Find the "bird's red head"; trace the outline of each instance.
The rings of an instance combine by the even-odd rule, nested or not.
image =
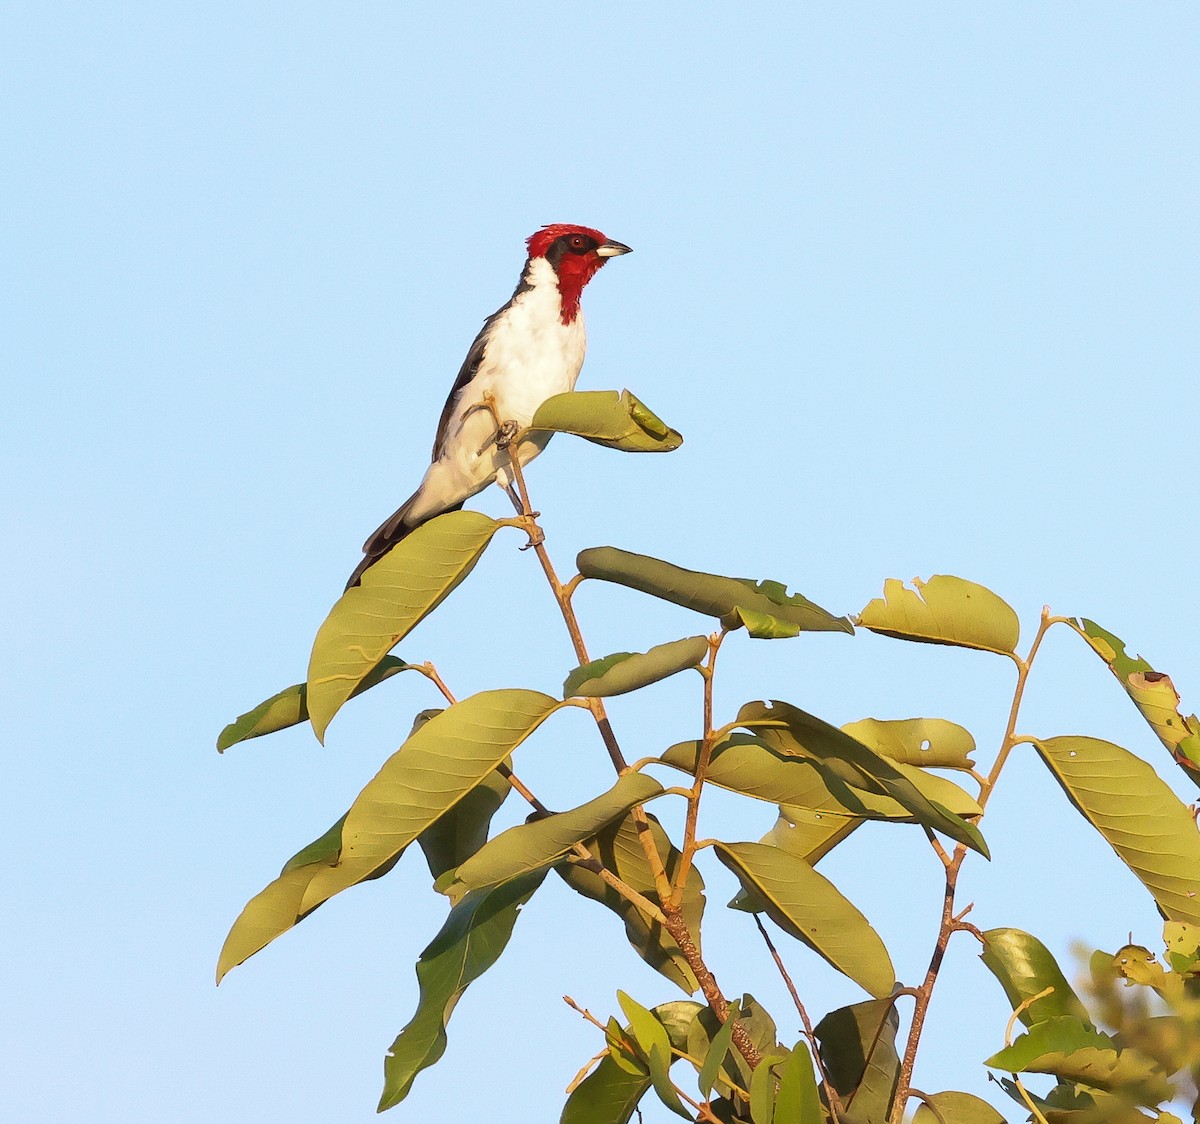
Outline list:
[[[549,224],[529,237],[527,243],[530,260],[545,258],[556,271],[562,306],[562,320],[565,325],[571,323],[578,314],[580,297],[583,289],[608,258],[630,252],[630,247],[609,239],[598,230],[569,224]]]

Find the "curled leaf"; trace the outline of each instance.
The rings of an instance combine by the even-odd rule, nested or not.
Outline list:
[[[679,448],[683,442],[682,436],[663,422],[627,389],[619,393],[611,391],[575,391],[554,395],[539,406],[529,427],[530,431],[565,432],[582,437],[596,444],[626,452],[669,452]]]
[[[697,636],[655,646],[645,653],[616,653],[580,666],[569,674],[563,685],[563,697],[609,697],[630,692],[701,664],[708,652],[708,640],[703,636]]]

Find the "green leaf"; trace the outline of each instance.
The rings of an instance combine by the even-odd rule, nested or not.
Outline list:
[[[283,690],[242,715],[223,729],[217,740],[216,747],[221,752],[240,742],[288,728],[308,720],[307,684],[296,684]],[[412,666],[397,657],[388,655],[372,670],[354,690],[349,697],[354,697]]]
[[[653,1012],[642,1006],[622,991],[617,991],[618,1001],[629,1022],[630,1030],[647,1060],[651,1082],[662,1103],[678,1115],[689,1121],[693,1118],[686,1112],[670,1079],[669,1070],[672,1059],[671,1044],[666,1030]]]
[[[985,1061],[984,1065],[1013,1073],[1030,1072],[1051,1074],[1068,1081],[1076,1081],[1098,1089],[1119,1093],[1147,1106],[1153,1106],[1173,1098],[1174,1091],[1158,1065],[1132,1048],[1118,1049],[1116,1041],[1070,1016],[1060,1016],[1034,1024],[1012,1044]]]
[[[247,903],[228,934],[219,956],[216,979],[218,984],[229,970],[239,965],[308,915],[316,906],[305,907],[303,903],[313,881],[336,863],[341,846],[342,831],[346,818],[344,814],[331,828],[288,860],[278,877]],[[388,873],[400,858],[402,851],[363,877],[361,881],[376,879]]]
[[[742,706],[737,718],[738,724],[753,731],[757,737],[781,753],[809,757],[828,767],[823,774],[827,780],[831,769],[855,788],[891,797],[911,813],[917,821],[989,857],[987,847],[978,829],[937,802],[925,796],[899,766],[842,731],[818,718],[786,703],[775,701],[770,703],[754,702]]]
[[[627,1072],[606,1054],[595,1068],[570,1094],[560,1117],[560,1124],[628,1124],[638,1104],[652,1085],[648,1071]]]
[[[1090,1023],[1088,1013],[1051,954],[1036,937],[1015,928],[995,928],[984,933],[985,945],[980,958],[1000,983],[1013,1009],[1049,987],[1055,988],[1051,994],[1033,1002],[1020,1013],[1019,1018],[1026,1026],[1062,1015],[1071,1015],[1086,1024]]]
[[[359,881],[397,854],[485,780],[561,703],[539,692],[517,689],[486,691],[457,702],[416,729],[359,794],[349,810],[342,834],[343,842],[337,865],[323,868],[310,882],[301,906],[305,912]]]
[[[932,718],[917,718],[898,720],[865,719],[842,725],[842,731],[894,761],[923,768],[944,768],[970,770],[975,767],[970,755],[976,748],[973,736],[964,727],[944,719]]]
[[[708,652],[708,639],[702,635],[655,646],[645,653],[616,653],[580,666],[567,677],[563,687],[563,697],[607,697],[630,692],[701,664]]]
[[[1133,658],[1126,654],[1124,642],[1090,620],[1083,619],[1079,624],[1093,650],[1104,660],[1148,723],[1179,765],[1195,783],[1200,784],[1200,719],[1195,715],[1185,717],[1179,709],[1180,698],[1169,676],[1154,669],[1140,656]]]
[[[750,1111],[753,1124],[772,1124],[776,1121],[775,1104],[777,1075],[774,1070],[774,1064],[786,1055],[775,1053],[763,1057],[752,1076],[750,1087]],[[779,1124],[784,1124],[784,1118],[780,1117]]]
[[[574,845],[594,836],[607,825],[623,817],[633,808],[662,793],[662,786],[653,778],[637,772],[629,772],[621,776],[613,787],[600,796],[570,811],[541,818],[511,828],[492,839],[457,869],[454,883],[446,890],[452,901],[472,891],[499,884],[525,873],[548,867],[568,853]]]
[[[468,985],[490,968],[506,947],[521,908],[532,896],[544,879],[544,872],[538,872],[496,888],[471,895],[454,906],[437,936],[422,953],[416,968],[420,991],[417,1012],[394,1041],[385,1059],[385,1084],[378,1108],[380,1112],[401,1102],[408,1094],[417,1074],[440,1059],[446,1047],[446,1028],[451,1012]]]
[[[318,739],[322,741],[331,719],[390,650],[443,601],[471,572],[501,524],[478,512],[463,510],[442,514],[413,531],[363,574],[361,584],[347,590],[334,606],[316,635],[308,668],[307,699],[310,719]]]
[[[927,1103],[922,1103],[914,1115],[912,1124],[1006,1124],[1003,1116],[992,1106],[980,1098],[964,1092],[942,1092],[928,1096]]]
[[[740,1003],[736,999],[730,1003],[726,1019],[712,1040],[698,1075],[698,1086],[701,1100],[708,1100],[713,1087],[732,1043],[732,1036],[740,1011]]]
[[[838,776],[823,767],[823,761],[787,754],[753,735],[733,734],[719,742],[711,756],[705,779],[713,784],[754,798],[849,819],[875,819],[918,822],[918,817],[894,798],[851,788]],[[979,804],[961,788],[944,778],[894,762],[892,768],[928,800],[936,800],[957,815],[981,816]],[[659,760],[694,776],[702,743],[691,741],[671,746]]]
[[[417,837],[435,884],[445,874],[454,869],[478,852],[487,840],[492,817],[512,791],[509,781],[495,770]]]
[[[1096,828],[1130,870],[1144,884],[1167,919],[1200,924],[1200,835],[1189,811],[1148,764],[1117,745],[1094,738],[1073,736],[1051,738],[1033,744],[1078,811]]]
[[[868,1001],[840,1008],[826,1015],[815,1028],[825,1069],[846,1110],[839,1116],[843,1124],[875,1124],[888,1119],[900,1069],[900,1059],[895,1046],[895,1038],[900,1023],[891,998]]]
[[[538,408],[529,427],[530,431],[561,432],[571,433],[603,446],[626,452],[671,452],[683,444],[683,437],[664,423],[627,389],[619,394],[615,391],[575,391],[552,396]]]
[[[622,585],[713,617],[728,618],[737,610],[766,614],[777,620],[797,625],[803,631],[835,631],[852,633],[854,629],[847,618],[834,616],[798,594],[788,596],[785,586],[777,582],[724,577],[688,570],[658,559],[608,547],[584,549],[576,558],[580,575]]]
[[[782,850],[760,843],[714,844],[717,856],[738,878],[756,906],[766,912],[782,929],[814,950],[833,967],[849,977],[874,996],[887,996],[895,985],[895,974],[885,945],[863,915],[826,878]]]
[[[647,917],[594,872],[570,860],[557,865],[555,869],[573,890],[604,905],[624,920],[627,939],[636,952],[652,967],[690,995],[700,986],[675,940],[657,922]],[[631,816],[612,824],[585,843],[593,856],[627,885],[661,906],[654,877],[639,838],[638,828]],[[689,869],[681,905],[682,914],[698,944],[705,902],[703,880],[697,867]],[[674,881],[681,856],[655,817],[647,814],[652,836],[670,879]]]
[[[960,646],[1006,654],[1014,653],[1019,637],[1019,623],[1016,613],[1007,603],[983,586],[950,575],[935,575],[925,582],[914,578],[914,590],[909,590],[897,579],[886,579],[883,598],[871,601],[861,612],[858,623],[876,633],[912,641]]]
[[[797,1124],[822,1124],[823,1116],[812,1059],[805,1041],[801,1039],[796,1044],[781,1068],[779,1086],[775,1104],[775,1118],[782,1123],[793,1121]]]
[[[740,1014],[738,1021],[761,1056],[779,1053],[775,1022],[750,994],[744,994],[739,1003]],[[725,1024],[720,1023],[710,1008],[705,1007],[697,1013],[688,1029],[687,1042],[683,1048],[689,1056],[704,1063],[715,1039]],[[751,1070],[737,1049],[727,1051],[724,1061],[719,1065],[714,1087],[726,1098],[732,1095],[731,1081],[741,1089],[748,1091],[752,1080]]]

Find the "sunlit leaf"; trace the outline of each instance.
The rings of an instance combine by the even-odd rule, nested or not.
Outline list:
[[[1152,1106],[1172,1098],[1174,1091],[1159,1067],[1150,1059],[1131,1048],[1119,1049],[1113,1037],[1101,1033],[1070,1016],[1060,1016],[1034,1024],[1012,1044],[985,1061],[984,1065],[1014,1073],[1026,1072],[1045,1073],[1107,1091],[1120,1093],[1142,1104]]]
[[[563,696],[606,697],[627,693],[699,665],[708,653],[707,637],[697,636],[655,646],[645,653],[615,653],[576,668],[564,681]]]
[[[1200,834],[1187,808],[1148,764],[1117,745],[1091,737],[1055,737],[1035,743],[1037,750],[1076,808],[1100,833],[1126,865],[1147,888],[1167,919],[1200,924]]]
[[[779,1070],[779,1084],[775,1106],[775,1119],[778,1124],[822,1124],[823,1118],[821,1104],[812,1059],[806,1042],[802,1038],[792,1049],[788,1057]]]
[[[938,831],[988,857],[988,850],[981,834],[975,826],[923,794],[899,765],[828,723],[787,703],[776,701],[770,703],[754,702],[743,705],[736,721],[779,752],[809,757],[821,763],[856,789],[876,792],[890,797],[909,811],[919,823]]]
[[[1019,637],[1019,623],[1016,613],[1007,603],[983,586],[950,575],[935,575],[926,581],[914,579],[914,589],[909,589],[898,579],[886,579],[883,598],[871,601],[860,614],[858,623],[874,632],[911,641],[960,646],[1006,654],[1014,653]]]
[[[750,1087],[750,1110],[752,1124],[776,1124],[776,1091],[778,1078],[775,1068],[775,1063],[782,1060],[787,1054],[780,1052],[764,1056],[752,1075]],[[783,1124],[784,1118],[780,1117],[777,1124]]]
[[[698,1076],[698,1086],[701,1100],[708,1100],[727,1054],[732,1045],[732,1035],[740,1013],[740,1002],[734,999],[730,1004],[725,1021],[712,1039]]]
[[[294,726],[308,720],[307,684],[296,684],[281,691],[238,718],[223,729],[215,746],[221,752],[237,743]],[[350,697],[356,696],[385,680],[413,666],[396,657],[388,655],[371,671],[353,691]]]
[[[1090,1021],[1086,1010],[1049,951],[1036,937],[1015,928],[995,928],[984,933],[985,945],[980,958],[1000,983],[1013,1009],[1049,987],[1054,989],[1052,993],[1033,1002],[1020,1013],[1019,1018],[1026,1026],[1062,1015],[1073,1016],[1087,1025]]]
[[[943,1092],[929,1095],[926,1102],[922,1102],[913,1117],[912,1124],[1005,1124],[1004,1117],[992,1106],[980,1098],[964,1092]]]
[[[610,391],[576,391],[554,395],[539,406],[529,427],[530,431],[542,431],[571,433],[603,446],[627,452],[668,452],[679,448],[683,442],[682,436],[663,422],[628,390]]]
[[[442,514],[414,530],[364,573],[360,585],[349,588],[337,602],[318,631],[310,658],[307,681],[307,705],[314,730],[320,741],[335,714],[391,649],[431,612],[469,575],[501,524],[479,512],[463,510]]]
[[[490,775],[561,703],[539,692],[511,689],[482,692],[455,703],[416,730],[364,788],[352,805],[343,828],[343,843],[337,864],[320,870],[308,887],[301,906],[307,911],[360,880],[409,844]]]
[[[574,845],[592,837],[609,824],[624,817],[634,807],[662,793],[662,786],[652,778],[637,771],[625,774],[604,794],[572,810],[541,818],[510,828],[489,841],[474,855],[457,868],[454,882],[446,891],[453,901],[472,891],[499,884],[525,873],[547,868],[568,853]]]
[[[740,998],[738,1025],[743,1029],[760,1056],[779,1053],[776,1026],[769,1013],[748,993]],[[703,1063],[707,1059],[715,1039],[725,1024],[720,1023],[711,1008],[703,1007],[689,1027],[685,1049],[689,1056]],[[714,1088],[727,1098],[733,1093],[730,1082],[734,1083],[743,1091],[749,1091],[752,1075],[749,1065],[735,1047],[728,1051],[718,1069]]]
[[[1185,717],[1179,708],[1180,698],[1169,676],[1154,669],[1140,656],[1133,658],[1126,653],[1124,642],[1090,620],[1083,619],[1080,624],[1092,649],[1104,660],[1149,724],[1180,766],[1196,784],[1200,784],[1200,719],[1195,715]]]
[[[635,950],[649,965],[691,995],[699,985],[683,954],[674,940],[659,923],[646,916],[595,873],[572,861],[557,864],[555,869],[572,889],[584,896],[601,903],[624,920],[627,939]],[[641,893],[655,904],[661,906],[654,878],[634,820],[628,816],[618,823],[613,823],[585,844],[594,857],[628,886]],[[698,945],[705,902],[703,879],[698,868],[691,866],[683,893],[681,912]],[[674,881],[681,856],[655,817],[647,815],[652,836],[669,878]]]
[[[512,791],[509,781],[495,770],[417,837],[435,883],[445,874],[454,869],[478,852],[487,840],[492,817]]]
[[[619,584],[719,619],[727,618],[737,609],[769,615],[779,621],[797,625],[803,631],[834,631],[853,633],[853,628],[847,618],[834,616],[799,594],[788,595],[785,586],[777,582],[725,577],[688,570],[658,559],[608,547],[583,550],[577,557],[577,567],[582,576]]]
[[[757,909],[763,909],[785,932],[806,944],[830,964],[876,997],[890,994],[896,980],[887,948],[863,915],[840,892],[828,879],[782,850],[760,843],[714,844],[717,857],[736,875]]]
[[[456,904],[436,937],[422,953],[416,967],[420,993],[416,1014],[394,1041],[385,1059],[385,1084],[378,1111],[393,1107],[406,1097],[417,1074],[440,1059],[446,1047],[446,1028],[451,1012],[468,985],[494,964],[508,943],[520,910],[541,884],[545,872],[537,872],[496,888],[471,895]]]
[[[868,718],[842,725],[841,730],[894,761],[924,768],[936,767],[969,770],[975,766],[969,755],[976,749],[974,738],[964,727],[944,719],[924,718],[885,720]]]
[[[672,1059],[671,1043],[666,1030],[653,1012],[644,1007],[621,990],[616,995],[623,1011],[629,1021],[629,1028],[644,1055],[648,1065],[651,1083],[663,1104],[678,1115],[689,1121],[693,1119],[685,1110],[670,1079],[669,1072]]]
[[[845,1109],[839,1116],[845,1124],[877,1124],[888,1119],[900,1069],[900,1059],[895,1046],[899,1020],[892,999],[877,999],[843,1007],[829,1013],[815,1027],[825,1070]]]

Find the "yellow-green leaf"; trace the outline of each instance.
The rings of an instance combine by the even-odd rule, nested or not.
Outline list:
[[[503,883],[523,874],[548,867],[568,853],[574,845],[594,836],[607,825],[623,817],[633,808],[661,794],[663,787],[653,778],[639,772],[627,772],[611,788],[598,797],[566,812],[547,816],[510,828],[493,838],[457,868],[454,883],[446,890],[452,901],[456,901],[467,893]]]
[[[348,589],[334,606],[316,636],[310,658],[307,682],[307,704],[314,731],[321,741],[333,716],[395,645],[442,602],[469,575],[501,524],[478,512],[463,510],[443,514],[413,531],[363,574],[360,585]]]
[[[655,1014],[622,991],[617,991],[618,1001],[629,1022],[629,1028],[647,1061],[652,1085],[663,1104],[677,1114],[690,1121],[692,1117],[685,1111],[669,1077],[669,1070],[672,1060],[672,1050],[668,1033]]]
[[[1147,888],[1167,919],[1200,924],[1200,834],[1188,809],[1148,764],[1115,744],[1091,737],[1063,736],[1034,743],[1041,756],[1076,808],[1100,833],[1126,865]]]
[[[995,928],[984,933],[984,948],[980,958],[1000,983],[1014,1011],[1025,1003],[1018,1018],[1027,1026],[1061,1015],[1071,1015],[1085,1023],[1089,1022],[1088,1013],[1047,948],[1035,936],[1014,928]],[[1049,995],[1032,999],[1048,988],[1053,989]]]
[[[679,448],[683,442],[682,436],[663,422],[627,389],[619,393],[615,391],[576,391],[554,395],[539,406],[529,427],[530,431],[567,432],[604,446],[626,452],[668,452]]]
[[[237,718],[223,729],[216,743],[219,753],[237,743],[294,726],[308,720],[307,685],[302,683],[288,687]],[[350,695],[354,697],[411,666],[397,657],[388,655],[363,679]]]
[[[1170,677],[1157,671],[1140,656],[1133,658],[1126,653],[1124,642],[1086,618],[1079,623],[1090,646],[1106,663],[1148,723],[1179,765],[1195,783],[1200,784],[1200,720],[1196,715],[1184,716],[1179,708],[1180,698]]]
[[[973,737],[965,728],[948,720],[936,718],[918,718],[891,720],[867,718],[842,725],[841,730],[894,761],[925,768],[973,769],[974,763],[969,757],[976,747]]]
[[[912,1124],[1005,1124],[1004,1117],[993,1107],[982,1099],[967,1093],[950,1091],[930,1095],[919,1106],[913,1118]]]
[[[662,560],[609,547],[596,547],[582,551],[577,558],[577,568],[584,577],[613,582],[725,621],[731,628],[743,623],[744,616],[734,619],[734,610],[765,614],[776,620],[796,625],[803,631],[833,631],[852,633],[853,627],[847,618],[834,616],[799,594],[788,595],[785,586],[777,582],[725,577],[688,570]]]
[[[872,631],[897,638],[927,643],[961,646],[1012,655],[1019,640],[1019,623],[1016,613],[1005,601],[981,585],[949,575],[935,575],[926,581],[914,579],[911,591],[898,579],[886,579],[883,598],[871,601],[860,614],[858,623]]]
[[[609,697],[630,692],[701,664],[708,652],[708,639],[702,635],[655,646],[645,653],[615,653],[580,666],[570,673],[564,683],[563,697]]]
[[[719,860],[733,872],[758,908],[763,909],[783,930],[810,947],[831,965],[877,997],[890,994],[896,980],[887,948],[863,915],[826,878],[782,850],[760,843],[714,844]]]

